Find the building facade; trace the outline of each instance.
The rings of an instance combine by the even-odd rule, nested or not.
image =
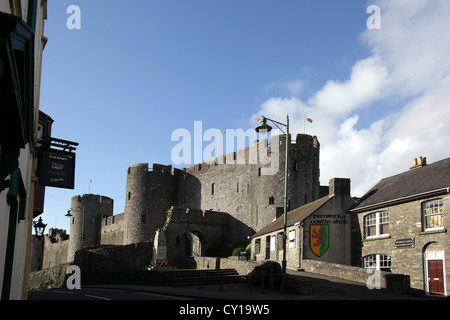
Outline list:
[[[287,217],[286,259],[288,268],[301,269],[303,259],[314,260],[347,265],[351,264],[351,217],[346,212],[354,206],[355,202],[350,196],[350,179],[336,178],[330,180],[329,187],[329,194],[315,201],[288,212]],[[282,262],[283,254],[284,214],[276,220],[268,225],[252,236],[251,255],[253,260],[272,260]]]
[[[44,25],[47,13],[47,1],[29,0],[0,0],[0,95],[1,99],[0,116],[0,279],[1,299],[26,299],[30,260],[32,229],[33,218],[40,214],[39,209],[35,212],[34,205],[36,180],[36,157],[37,127],[39,112],[39,103],[42,57],[43,50],[47,40],[44,36]]]
[[[353,234],[353,264],[362,267],[409,275],[411,280],[411,287],[432,294],[448,296],[450,280],[448,276],[450,263],[450,237],[447,230],[448,218],[448,209],[450,205],[450,158],[427,165],[425,158],[419,158],[414,160],[413,166],[410,171],[381,180],[363,196],[357,206],[348,212],[357,217],[354,228],[357,232]]]

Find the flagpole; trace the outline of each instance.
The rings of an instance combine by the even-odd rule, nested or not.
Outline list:
[[[305,126],[306,118],[306,113],[304,116],[304,134],[306,134],[306,124]]]

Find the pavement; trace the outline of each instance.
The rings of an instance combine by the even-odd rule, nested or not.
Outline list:
[[[278,290],[272,290],[258,286],[253,286],[246,283],[238,283],[232,284],[196,286],[180,287],[158,286],[122,285],[108,285],[88,286],[90,287],[129,290],[141,292],[147,292],[164,295],[175,296],[180,298],[180,300],[186,299],[203,300],[269,300],[273,301],[280,300],[413,300],[434,299],[426,296],[416,297],[411,295],[395,293],[382,289],[368,289],[365,284],[350,281],[332,277],[315,274],[302,271],[296,271],[288,270],[287,273],[300,279],[311,281],[313,293],[310,295],[301,295],[290,293],[283,293]]]

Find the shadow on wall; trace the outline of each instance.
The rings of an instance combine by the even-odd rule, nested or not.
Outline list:
[[[123,246],[117,245],[104,245],[87,248],[81,251],[77,251],[75,255],[74,264],[80,267],[83,272],[120,271],[137,269],[141,269],[149,266],[151,262],[153,250],[153,242],[132,244]]]

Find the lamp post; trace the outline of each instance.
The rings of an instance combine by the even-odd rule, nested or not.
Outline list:
[[[275,124],[283,133],[285,133],[286,139],[285,164],[285,179],[284,202],[284,217],[283,250],[282,271],[281,288],[280,292],[286,292],[286,267],[287,263],[286,258],[286,253],[287,231],[287,216],[288,194],[288,160],[289,144],[290,140],[289,135],[289,115],[287,115],[286,123],[284,124],[274,120],[262,116],[261,124],[255,129],[257,133],[258,132],[262,131],[266,133],[271,131],[272,127],[266,123],[268,119]],[[280,126],[286,127],[286,133],[281,129]]]
[[[40,216],[38,222],[33,222],[33,227],[34,227],[37,239],[39,240],[43,237],[45,228],[46,228],[47,224],[44,224],[41,217]]]

